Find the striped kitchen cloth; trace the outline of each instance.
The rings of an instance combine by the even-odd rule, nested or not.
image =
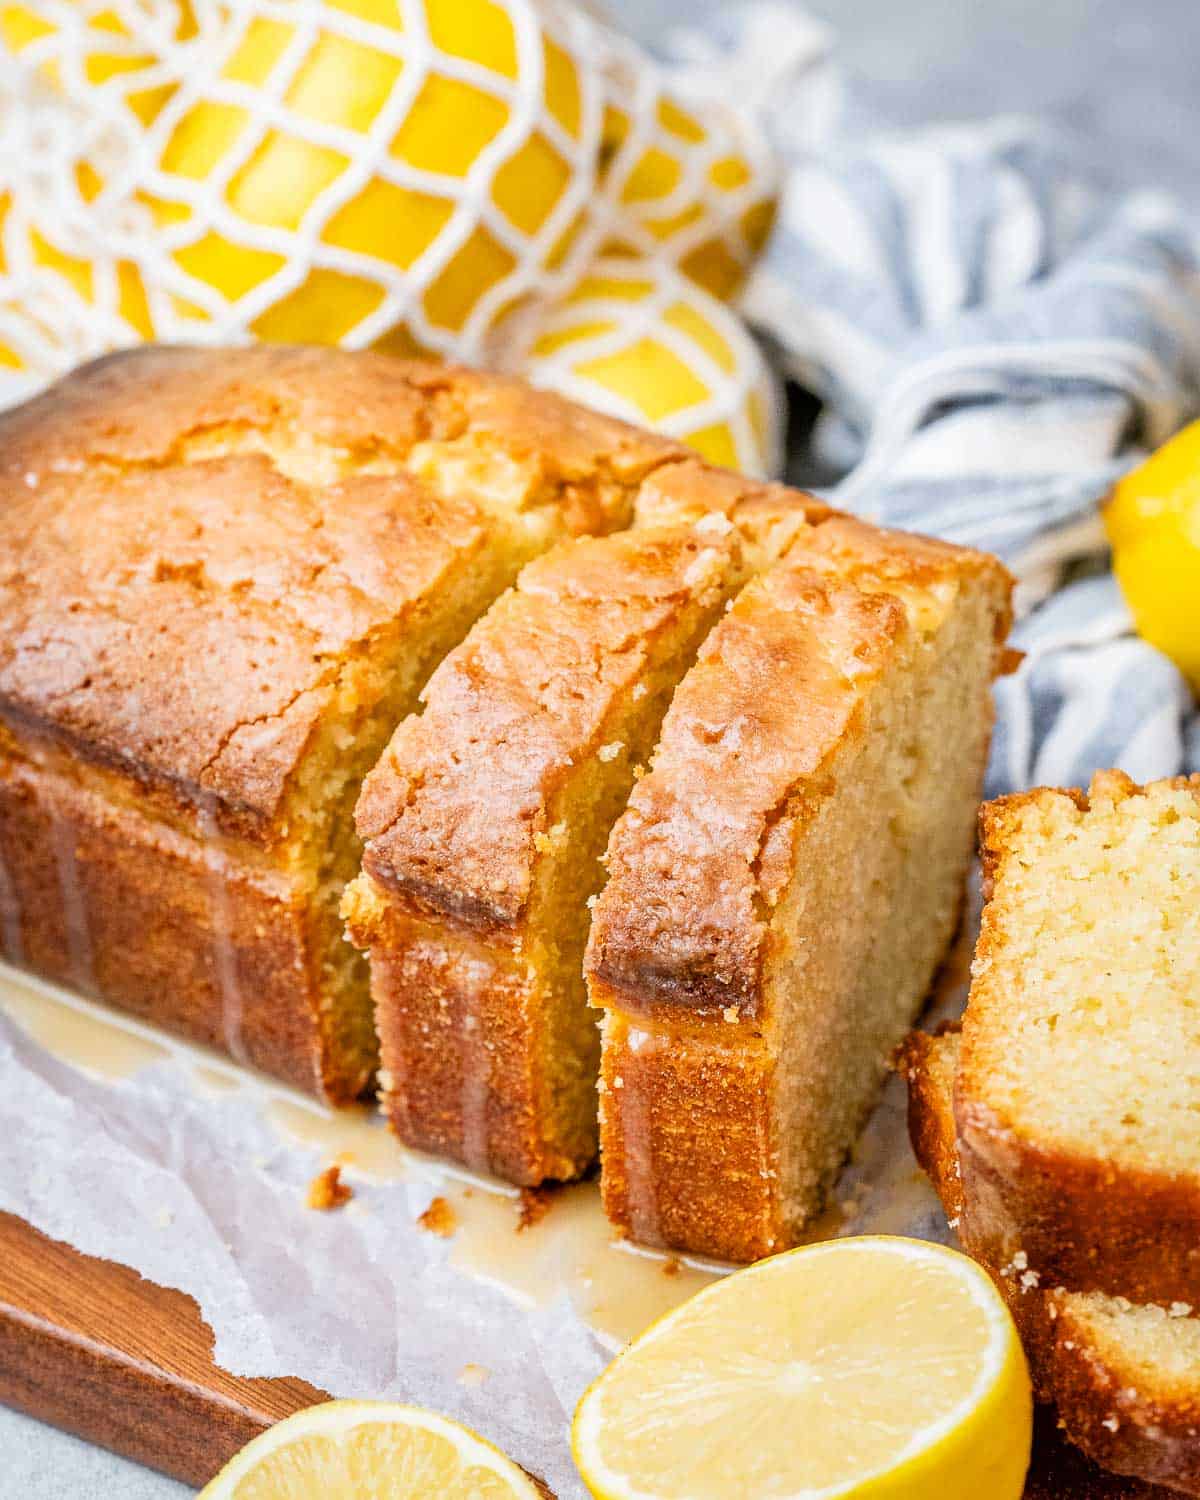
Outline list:
[[[778,4],[719,14],[706,36],[673,41],[672,58],[698,70],[735,56],[747,78],[768,75],[790,36],[802,75],[761,102],[788,167],[776,230],[742,307],[773,348],[784,373],[823,398],[812,450],[836,502],[874,519],[983,547],[1002,555],[1020,581],[1015,644],[1027,654],[1022,668],[1000,684],[998,727],[988,781],[989,796],[1039,783],[1085,784],[1094,769],[1118,765],[1140,780],[1200,768],[1200,727],[1191,693],[1169,660],[1137,638],[1110,569],[1098,507],[1115,478],[1200,409],[1200,226],[1163,195],[1114,190],[1080,147],[1042,124],[1014,119],[854,136],[830,109],[829,34]]]

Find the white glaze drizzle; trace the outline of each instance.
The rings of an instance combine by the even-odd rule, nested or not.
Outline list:
[[[210,792],[200,791],[195,800],[209,892],[213,967],[221,1004],[222,1041],[226,1051],[238,1062],[245,1064],[249,1061],[243,1039],[244,998],[239,979],[236,952],[231,937],[232,927],[223,843],[216,816],[216,796]]]

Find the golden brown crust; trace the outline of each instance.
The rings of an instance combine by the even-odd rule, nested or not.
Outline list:
[[[525,560],[561,536],[627,525],[637,484],[657,467],[683,461],[682,448],[503,377],[333,350],[258,346],[234,351],[147,347],[94,362],[0,419],[0,795],[11,842],[0,846],[0,952],[196,1039],[228,1048],[289,1081],[340,1099],[359,1093],[371,1071],[369,1023],[349,1014],[352,963],[331,951],[326,896],[346,831],[334,823],[364,732],[375,736],[404,670],[429,671],[427,636],[439,643]]]
[[[390,903],[378,902],[377,889],[356,882],[347,895],[347,918],[358,942],[370,937],[372,994],[383,1064],[379,1075],[381,1102],[396,1133],[410,1146],[459,1161],[522,1186],[576,1176],[585,1164],[546,1141],[538,1063],[538,994],[526,981],[524,970],[495,946],[413,918]]]
[[[837,787],[832,765],[865,734],[870,686],[922,631],[936,632],[965,582],[978,591],[997,629],[993,666],[999,666],[1009,581],[996,561],[918,538],[883,533],[849,517],[827,515],[797,541],[782,563],[746,589],[709,639],[673,701],[649,774],[639,782],[609,841],[609,881],[596,907],[586,964],[591,1000],[605,1009],[602,1133],[606,1205],[615,1222],[635,1238],[734,1259],[751,1259],[785,1247],[800,1229],[781,1177],[785,1149],[774,1110],[777,1040],[764,998],[775,951],[773,911],[791,885],[800,835]],[[981,707],[971,761],[982,771],[988,717]]]
[[[745,592],[706,644],[673,703],[649,774],[639,783],[609,843],[609,882],[596,909],[587,968],[597,1003],[637,1015],[720,1021],[732,1006],[747,1024],[760,1020],[760,990],[770,911],[789,878],[793,835],[830,790],[821,768],[854,735],[864,686],[881,671],[907,625],[895,588],[936,590],[971,572],[1003,573],[995,560],[920,538],[881,531],[848,517],[830,517],[802,535],[786,561]]]
[[[680,445],[504,376],[434,363],[324,347],[262,344],[236,349],[146,345],[105,356],[81,366],[35,398],[3,414],[0,483],[16,492],[28,474],[79,474],[88,464],[140,467],[185,459],[187,440],[227,429],[283,430],[346,456],[405,455],[420,441],[447,441],[473,434],[500,441],[515,463],[535,459],[549,483],[593,482],[598,471],[633,480],[657,463],[689,454]]]
[[[1136,1321],[1109,1299],[1110,1338],[1099,1332],[1095,1298],[1065,1292],[1028,1272],[1031,1261],[1009,1259],[1001,1242],[981,1236],[972,1215],[963,1213],[963,1184],[959,1170],[953,1095],[959,1052],[958,1036],[911,1034],[898,1064],[909,1085],[909,1129],[916,1157],[930,1178],[965,1248],[987,1268],[1010,1306],[1025,1345],[1038,1398],[1056,1405],[1059,1420],[1071,1441],[1104,1468],[1190,1494],[1200,1494],[1200,1370],[1184,1381],[1148,1369],[1154,1355],[1140,1348]]]
[[[936,1035],[914,1030],[905,1040],[895,1060],[896,1071],[905,1078],[908,1089],[908,1125],[910,1138],[917,1161],[931,1181],[945,1211],[951,1229],[957,1229],[962,1206],[962,1188],[953,1111],[953,1088],[958,1055],[957,1024],[942,1028]]]
[[[1033,1458],[1022,1500],[1170,1500],[1179,1491],[1140,1480],[1107,1472],[1094,1463],[1061,1434],[1049,1409],[1044,1407],[1035,1417]]]
[[[404,721],[364,785],[357,816],[360,835],[367,840],[363,864],[372,877],[422,913],[436,912],[484,931],[515,928],[523,915],[554,792],[582,757],[599,752],[605,723],[616,697],[634,686],[650,640],[669,626],[694,591],[691,574],[715,580],[714,563],[732,556],[729,542],[675,527],[569,543],[526,567],[515,589],[502,598],[434,674],[425,692],[428,708]]]
[[[634,522],[638,527],[691,524],[705,517],[723,516],[734,527],[755,571],[782,557],[790,545],[809,527],[819,524],[834,513],[808,493],[777,484],[765,484],[709,465],[694,457],[655,468],[640,486],[635,503]]]
[[[317,1012],[319,993],[306,943],[306,901],[281,872],[255,867],[235,854],[226,858],[130,806],[119,806],[90,788],[78,769],[64,771],[0,758],[0,853],[6,878],[0,881],[0,952],[9,960],[94,997],[114,1001],[134,1014],[199,1043],[217,1047],[309,1092],[345,1101],[362,1092],[367,1076],[339,1077],[333,1058],[322,1058]]]
[[[281,814],[287,789],[313,732],[329,711],[348,658],[438,584],[466,549],[481,545],[486,520],[471,502],[440,499],[425,492],[408,476],[358,475],[318,491],[296,485],[274,470],[263,455],[247,455],[129,474],[76,476],[38,485],[38,508],[8,509],[0,533],[0,713],[18,730],[46,732],[80,756],[177,796],[184,808],[210,806],[226,829],[268,841]]]
[[[336,351],[259,347],[240,351],[147,347],[89,364],[0,421],[0,716],[62,737],[77,754],[176,791],[186,800],[213,798],[221,822],[263,835],[280,813],[285,788],[350,656],[399,617],[487,527],[486,496],[449,493],[425,473],[429,443],[493,445],[509,470],[536,469],[521,481],[534,507],[548,498],[574,513],[571,528],[609,530],[630,508],[596,491],[607,480],[631,483],[675,448],[505,379]],[[296,449],[287,475],[278,468],[278,448]],[[220,444],[253,451],[202,457]],[[411,459],[420,476],[395,467]]]
[[[1080,792],[1043,788],[997,800],[980,810],[986,900],[974,966],[975,976],[964,1023],[962,1061],[958,1073],[955,1105],[969,1232],[976,1239],[997,1242],[1006,1258],[1020,1253],[1047,1283],[1082,1292],[1099,1291],[1135,1302],[1200,1306],[1200,1180],[1094,1155],[1085,1155],[1032,1133],[992,1103],[986,1071],[977,1060],[978,1038],[1002,1003],[991,966],[1006,941],[992,897],[1008,857],[1019,857],[1013,847],[1013,828],[1023,809],[1050,808],[1062,798],[1084,813],[1099,796],[1116,803],[1142,794],[1143,790],[1122,773],[1112,770],[1093,779],[1090,798]],[[1200,777],[1177,778],[1166,785],[1200,791]]]
[[[558,848],[581,869],[584,886],[568,893],[580,906],[601,878],[600,844],[581,855],[571,849],[578,838],[602,839],[617,808],[580,809],[581,829],[558,823],[563,792],[590,765],[612,765],[620,799],[642,752],[624,738],[649,713],[656,725],[670,682],[656,683],[655,673],[681,671],[742,568],[735,534],[718,535],[677,524],[565,544],[531,565],[438,669],[427,686],[425,711],[404,721],[364,787],[357,812],[370,890],[354,887],[347,906],[351,936],[371,953],[372,987],[383,1052],[385,1105],[403,1139],[525,1183],[577,1175],[595,1155],[595,1033],[579,993],[578,1057],[557,1057],[562,1072],[547,1080],[547,1010],[567,1006],[566,982],[544,974],[544,950],[583,940],[569,935],[578,925],[529,910],[539,874],[553,863]],[[588,1125],[570,1140],[554,1121],[583,1111]],[[486,1107],[463,1096],[472,1077],[488,1095]],[[589,833],[589,810],[601,821]]]
[[[728,1046],[708,1038],[644,1031],[615,1011],[605,1015],[601,1086],[602,1192],[609,1219],[637,1242],[744,1263],[782,1249],[777,1184],[770,1165],[776,1158],[770,1086],[772,1058],[731,1025]]]

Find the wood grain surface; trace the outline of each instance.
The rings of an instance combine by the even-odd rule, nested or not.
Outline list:
[[[212,1361],[213,1335],[191,1296],[151,1283],[126,1266],[90,1257],[43,1235],[18,1217],[0,1213],[0,1401],[190,1484],[203,1485],[243,1445],[278,1420],[328,1396],[300,1379],[242,1379],[222,1370]],[[1040,1415],[1026,1500],[1170,1500],[1171,1491],[1104,1474],[1058,1436],[1050,1415]]]
[[[191,1296],[148,1282],[128,1267],[88,1257],[39,1233],[20,1218],[0,1213],[0,1401],[195,1486],[206,1482],[239,1448],[280,1418],[327,1398],[324,1392],[298,1379],[244,1379],[228,1374],[212,1362],[213,1336]]]

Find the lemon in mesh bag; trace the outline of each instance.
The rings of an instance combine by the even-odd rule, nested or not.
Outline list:
[[[0,120],[0,363],[12,396],[89,354],[141,339],[317,341],[449,357],[511,369],[617,413],[661,427],[722,461],[759,472],[773,463],[775,395],[758,349],[727,306],[768,233],[775,189],[769,154],[754,125],[720,104],[691,105],[645,56],[571,5],[543,0],[211,0],[23,0],[0,5],[4,105]]]

